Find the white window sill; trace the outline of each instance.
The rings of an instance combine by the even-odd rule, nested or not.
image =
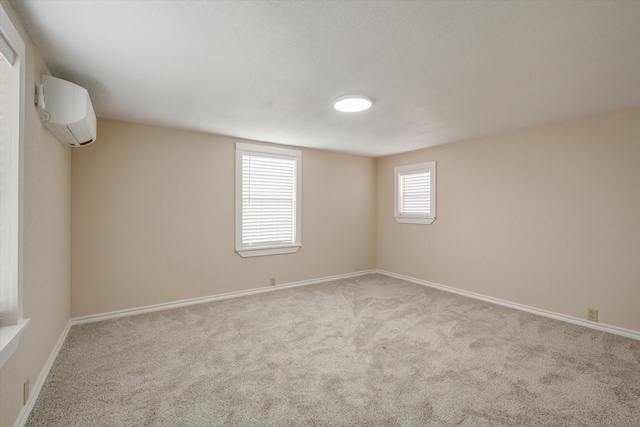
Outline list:
[[[272,255],[292,253],[296,252],[301,248],[300,244],[295,246],[270,247],[254,248],[246,248],[236,249],[236,252],[242,257],[250,257]]]
[[[19,341],[19,336],[29,323],[31,319],[24,319],[19,321],[17,325],[11,326],[0,327],[0,369],[15,351],[17,349]]]
[[[435,217],[428,218],[420,217],[409,217],[395,216],[396,221],[399,223],[425,224],[431,224],[435,219]]]

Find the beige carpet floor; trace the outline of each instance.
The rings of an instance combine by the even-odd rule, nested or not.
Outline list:
[[[386,276],[374,274],[360,277],[82,325],[72,327],[29,418],[27,426],[189,426],[250,425],[291,426],[320,425],[423,426],[532,426],[640,426],[640,342],[423,287]]]

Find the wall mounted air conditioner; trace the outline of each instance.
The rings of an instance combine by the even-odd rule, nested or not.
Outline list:
[[[41,120],[53,135],[63,144],[75,147],[84,146],[90,144],[96,140],[96,117],[87,90],[73,83],[47,75],[42,75],[42,82],[38,89],[36,102],[39,108]]]

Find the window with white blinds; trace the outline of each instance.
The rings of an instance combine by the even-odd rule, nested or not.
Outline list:
[[[300,233],[301,151],[276,147],[242,143],[236,143],[236,251],[244,257],[296,252],[301,245]]]
[[[435,218],[435,178],[436,166],[435,162],[427,162],[425,163],[395,167],[394,171],[395,179],[395,210],[394,215],[397,221],[403,223],[409,223],[428,224],[432,223]]]
[[[23,274],[23,258],[22,253],[23,241],[24,165],[24,129],[25,109],[26,51],[24,41],[0,4],[0,267],[0,369],[18,347],[20,335],[29,323],[29,319],[24,319],[22,310]]]

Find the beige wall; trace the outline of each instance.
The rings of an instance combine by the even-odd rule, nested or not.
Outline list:
[[[599,309],[600,322],[633,330],[640,331],[640,181],[640,108],[614,113],[402,154],[378,159],[378,224],[377,267],[381,269],[445,285],[584,319],[588,308]],[[422,162],[437,160],[437,220],[431,225],[398,224],[393,217],[393,166]]]
[[[25,42],[27,51],[26,66],[26,114],[24,190],[24,273],[23,296],[24,318],[31,318],[31,323],[21,335],[18,349],[0,370],[0,427],[12,426],[23,406],[23,382],[29,376],[32,388],[70,318],[70,277],[71,183],[70,179],[71,157],[70,149],[62,146],[41,124],[33,102],[35,86],[39,83],[41,73],[48,73],[45,66],[8,2],[1,0],[2,6],[9,15]]]
[[[249,258],[242,258],[235,253],[235,139],[179,130],[99,119],[97,143],[72,152],[72,313],[74,317],[268,286],[270,277],[276,277],[278,284],[360,271],[375,268],[375,159],[303,148],[303,175],[302,248],[294,254]]]

